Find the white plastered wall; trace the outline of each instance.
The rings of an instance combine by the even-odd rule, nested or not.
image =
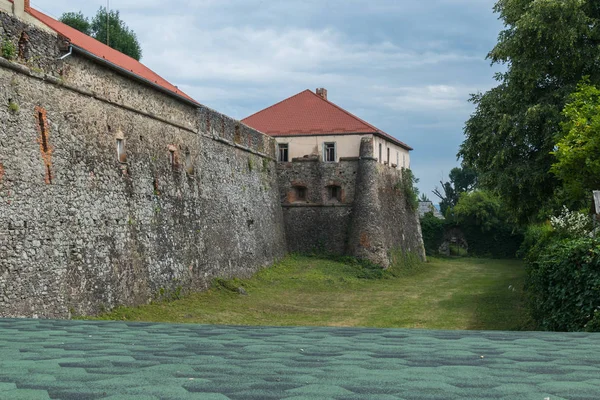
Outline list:
[[[410,168],[410,155],[409,151],[395,144],[375,135],[374,142],[374,152],[373,157],[377,158],[379,162],[383,164],[387,162],[388,148],[390,153],[389,162],[389,166],[396,165],[396,169],[406,168]],[[380,160],[379,150],[380,144],[382,149],[381,154],[382,156]]]
[[[342,157],[359,157],[361,139],[372,135],[331,135],[329,136],[309,136],[287,137],[276,137],[277,144],[282,143],[288,144],[289,152],[289,162],[294,158],[301,158],[305,156],[317,155],[323,158],[323,149],[324,143],[328,143],[332,142],[336,143],[336,163]]]

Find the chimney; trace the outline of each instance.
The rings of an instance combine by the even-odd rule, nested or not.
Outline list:
[[[316,90],[316,94],[321,97],[325,100],[327,100],[327,90],[324,88],[317,88]]]

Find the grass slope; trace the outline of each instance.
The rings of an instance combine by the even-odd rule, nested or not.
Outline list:
[[[271,268],[264,269],[249,280],[221,281],[207,292],[189,295],[178,301],[156,303],[136,308],[119,308],[99,319],[239,325],[381,327],[477,330],[513,330],[522,328],[524,312],[522,308],[524,270],[521,262],[509,260],[467,259],[432,259],[426,264],[404,271],[387,272],[377,279],[372,278],[378,274],[355,263],[300,256],[290,256]],[[236,289],[241,286],[246,290],[247,295],[238,294]]]

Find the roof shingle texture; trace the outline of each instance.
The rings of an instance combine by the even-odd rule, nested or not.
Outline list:
[[[409,146],[365,121],[309,90],[306,90],[300,93],[252,115],[241,121],[247,125],[257,130],[272,136],[303,136],[358,133],[365,134],[375,134],[382,136],[404,148],[412,150]]]
[[[596,399],[600,397],[600,334],[433,331],[369,329],[236,327],[217,326],[38,320],[0,320],[0,398],[5,399],[284,399],[442,399]]]

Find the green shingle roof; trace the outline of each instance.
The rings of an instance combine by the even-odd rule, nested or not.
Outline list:
[[[239,327],[46,320],[0,320],[0,399],[249,399],[536,399],[600,399],[600,334],[437,331],[365,329]]]

